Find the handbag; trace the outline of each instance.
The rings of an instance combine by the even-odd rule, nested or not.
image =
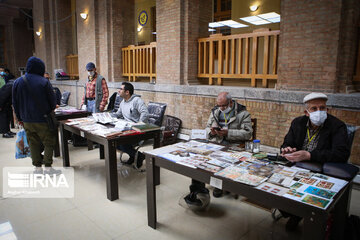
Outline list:
[[[45,114],[47,113],[43,113],[43,116],[45,119],[49,128],[49,129],[53,130],[57,130],[59,124],[55,116],[55,114],[53,110],[49,112],[51,113]],[[26,85],[29,92],[33,99],[39,107],[41,104],[39,100],[30,89],[28,83],[26,76],[24,75],[23,77],[25,84]]]

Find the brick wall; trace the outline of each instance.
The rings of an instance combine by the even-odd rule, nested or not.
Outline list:
[[[192,86],[187,86],[177,87],[177,93],[172,89],[165,90],[163,87],[158,91],[154,91],[145,85],[135,86],[135,93],[139,94],[146,104],[150,101],[165,103],[167,104],[166,114],[176,116],[182,120],[182,133],[189,134],[191,129],[202,129],[206,127],[206,123],[210,114],[210,110],[216,105],[216,97],[218,92],[223,91],[228,91],[234,96],[239,96],[240,89],[237,94],[231,91],[238,88],[230,88],[208,87],[203,91],[199,90]],[[293,95],[293,102],[287,102],[292,98],[287,98],[283,96],[281,100],[274,96],[263,97],[264,100],[249,100],[252,96],[258,98],[261,94],[255,95],[259,90],[252,92],[248,92],[246,97],[234,98],[240,103],[246,106],[252,117],[257,119],[257,138],[260,139],[262,144],[277,147],[281,145],[292,120],[297,117],[303,115],[304,107],[301,102],[303,97],[299,92],[291,92],[287,94]],[[329,113],[337,117],[348,124],[359,125],[360,119],[360,114],[359,107],[355,107],[360,101],[352,99],[341,101],[338,96],[329,95]],[[351,157],[351,161],[360,165],[360,136],[359,132],[355,136]],[[72,83],[72,86],[64,85],[57,85],[62,91],[66,90],[72,93],[69,104],[75,106],[76,88]],[[345,102],[351,102],[355,105],[353,110],[348,110],[337,107],[330,107],[336,105],[339,106]],[[110,95],[116,91],[120,86],[110,84],[109,89]],[[78,86],[78,102],[80,102],[83,94],[83,87]],[[349,105],[343,105],[343,107],[349,107]],[[269,96],[269,93],[264,94]]]
[[[353,20],[359,19],[355,14],[358,13],[359,6],[359,2],[355,0],[349,0],[345,1],[337,0],[311,1],[303,1],[283,0],[281,3],[281,15],[279,53],[279,74],[278,89],[301,90],[308,90],[326,92],[345,92],[346,86],[351,84],[349,72],[348,68],[354,68],[353,53],[353,43],[349,43],[354,36],[354,25],[359,24]],[[349,49],[343,49],[343,44],[349,44]]]

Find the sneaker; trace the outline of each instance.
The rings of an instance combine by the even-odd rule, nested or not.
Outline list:
[[[33,170],[33,174],[43,174],[43,168],[41,167],[35,167],[34,172]]]
[[[4,133],[6,134],[3,134],[3,138],[13,138],[14,136],[8,133]]]
[[[139,152],[138,151],[138,155],[136,163],[136,167],[137,169],[141,168],[141,167],[143,163],[144,158],[145,160],[145,155],[143,153]]]
[[[301,217],[295,216],[291,216],[287,222],[286,225],[286,230],[290,231],[294,231],[296,230],[299,223],[302,219]]]
[[[215,198],[219,198],[222,197],[223,193],[223,190],[216,188],[213,190],[213,195]]]
[[[123,164],[130,165],[134,163],[134,157],[131,157],[127,160],[129,161],[122,162]]]
[[[8,134],[15,136],[17,134],[15,132],[9,131]]]
[[[44,174],[47,175],[54,175],[54,174],[58,176],[59,175],[63,172],[61,170],[57,170],[51,167],[45,167]]]

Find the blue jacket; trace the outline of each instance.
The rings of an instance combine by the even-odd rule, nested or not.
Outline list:
[[[47,79],[43,77],[45,70],[45,66],[44,62],[40,59],[35,57],[30,57],[27,62],[25,75],[30,89],[33,94],[31,95],[22,77],[15,80],[13,87],[13,92],[12,96],[13,106],[15,113],[19,121],[37,123],[42,122],[46,122],[44,115],[49,113],[56,108],[56,97],[53,88],[51,84]],[[38,99],[34,101],[33,96]],[[40,106],[36,103],[40,102]]]

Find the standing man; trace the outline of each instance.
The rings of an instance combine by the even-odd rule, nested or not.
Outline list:
[[[139,122],[148,122],[148,110],[145,104],[139,95],[134,94],[134,88],[132,84],[128,82],[123,82],[121,87],[118,92],[123,99],[120,104],[118,111],[115,113],[116,117],[123,119],[127,121],[136,123]],[[135,159],[136,151],[133,145],[129,144],[123,144],[118,146],[118,149],[128,154],[130,159],[125,164],[130,164],[134,163]],[[136,167],[139,168],[141,167],[144,159],[145,159],[145,155],[138,151],[138,156],[136,160]]]
[[[25,77],[27,81],[25,81],[23,77],[16,79],[13,86],[13,93],[12,98],[14,111],[19,122],[25,129],[31,152],[32,164],[36,167],[34,172],[38,174],[43,173],[42,164],[45,163],[45,174],[58,174],[62,171],[51,168],[53,161],[52,156],[56,141],[56,130],[51,130],[48,125],[44,116],[44,114],[48,114],[55,109],[56,104],[56,100],[51,83],[43,77],[45,70],[45,64],[41,59],[34,57],[30,57],[27,62]],[[42,153],[44,150],[44,155],[42,158]],[[41,106],[37,105],[41,102]]]
[[[207,137],[209,141],[227,145],[238,144],[247,140],[250,140],[252,136],[252,129],[250,112],[246,111],[246,107],[234,101],[228,92],[219,92],[217,99],[217,104],[211,111],[206,127]],[[196,193],[208,193],[208,189],[205,188],[205,183],[193,180],[190,186],[190,194],[185,197],[185,201],[189,204],[197,204]],[[212,195],[217,198],[222,196],[223,190],[215,188]]]
[[[304,115],[296,118],[292,122],[290,128],[281,147],[281,155],[291,162],[312,161],[323,163],[328,162],[347,162],[350,155],[350,151],[348,143],[347,129],[345,123],[333,116],[327,113],[327,107],[326,103],[328,98],[324,93],[310,93],[304,97],[303,102],[305,104]],[[281,211],[284,217],[290,217],[286,225],[286,230],[295,230],[301,219],[300,217]]]
[[[15,133],[10,131],[10,124],[12,116],[12,110],[11,106],[12,102],[12,88],[14,80],[9,80],[4,86],[0,88],[0,134],[1,132],[3,134],[3,138],[13,138],[14,135],[16,135]]]
[[[86,106],[86,110],[89,112],[94,112],[92,113],[100,112],[104,111],[108,99],[109,93],[106,81],[101,75],[96,72],[96,68],[94,63],[90,62],[86,65],[86,69],[88,73],[88,81],[85,85],[85,92],[82,101],[82,105]]]

